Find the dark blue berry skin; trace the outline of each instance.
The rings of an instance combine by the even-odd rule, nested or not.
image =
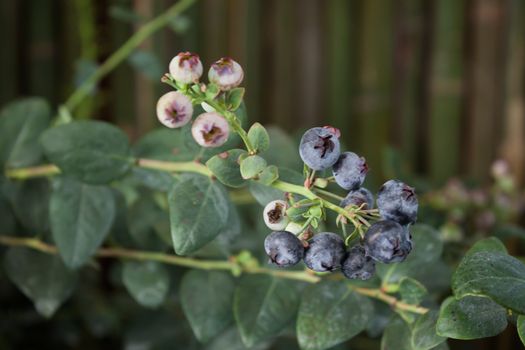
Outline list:
[[[366,177],[368,170],[365,158],[359,156],[352,152],[343,152],[337,161],[333,166],[333,173],[336,183],[341,187],[347,190],[356,190],[362,185]]]
[[[383,184],[378,193],[377,200],[377,204],[380,214],[383,219],[395,221],[403,225],[410,224],[416,222],[418,207],[418,199],[413,188],[398,180],[390,180]]]
[[[299,149],[300,157],[307,166],[312,169],[318,171],[326,169],[332,166],[337,160],[340,154],[340,145],[336,129],[328,127],[316,127],[306,131],[301,140]]]
[[[296,236],[289,232],[285,231],[276,231],[267,236],[264,243],[264,247],[267,255],[269,256],[271,263],[281,267],[286,267],[295,265],[304,257],[304,247],[300,240]]]
[[[332,271],[341,267],[341,263],[345,256],[345,247],[343,239],[335,233],[324,232],[316,234],[309,242],[309,246],[306,248],[304,260],[307,267],[312,270],[318,272]]]
[[[363,244],[367,255],[377,261],[384,263],[394,263],[404,261],[412,249],[412,245],[411,236],[407,228],[394,221],[388,220],[384,220],[375,223],[369,228],[365,235]]]
[[[350,191],[345,198],[341,201],[340,206],[344,208],[349,205],[354,205],[358,207],[364,204],[363,209],[373,209],[374,205],[374,198],[372,193],[367,189],[362,187],[358,189]]]
[[[375,261],[368,256],[366,254],[364,247],[361,245],[357,245],[351,248],[342,264],[342,272],[345,277],[349,279],[353,279],[368,280],[374,275],[375,271]]]

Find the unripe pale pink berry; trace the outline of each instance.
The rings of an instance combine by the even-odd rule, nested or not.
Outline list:
[[[207,112],[209,113],[204,113],[198,116],[193,123],[192,128],[192,136],[197,143],[203,147],[211,148],[223,145],[228,140],[230,129],[227,120],[220,114],[216,112]]]
[[[227,57],[219,60],[212,64],[208,74],[209,81],[217,85],[220,89],[224,91],[229,90],[236,87],[240,85],[244,77],[244,73],[242,67],[236,62],[232,59]]]
[[[175,91],[172,91],[165,94],[158,100],[156,108],[157,117],[161,123],[169,128],[178,128],[184,126],[191,120],[193,113],[193,106],[190,98],[179,92]]]
[[[203,68],[202,64],[198,55],[188,52],[181,52],[172,59],[169,65],[169,70],[172,77],[178,82],[184,84],[188,84],[197,82],[203,73]]]

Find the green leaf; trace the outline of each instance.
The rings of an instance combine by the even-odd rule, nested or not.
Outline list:
[[[221,91],[219,87],[216,84],[212,83],[208,83],[210,84],[206,85],[206,92],[205,92],[207,100],[208,99],[215,99]]]
[[[261,157],[256,155],[252,155],[245,158],[241,161],[240,166],[240,172],[243,179],[251,179],[257,176],[266,168],[267,164],[265,160]]]
[[[233,111],[237,110],[243,101],[243,98],[245,93],[245,89],[241,87],[240,87],[230,90],[227,94],[227,104],[229,111]]]
[[[352,291],[345,282],[323,282],[309,287],[303,295],[297,321],[297,336],[300,347],[304,350],[321,350],[329,348],[350,339],[365,329],[373,310],[372,305],[368,299]]]
[[[251,194],[256,200],[260,205],[264,206],[270,202],[274,200],[281,199],[285,199],[285,194],[281,191],[272,187],[269,187],[263,184],[259,183],[255,181],[249,181],[248,188]]]
[[[215,238],[226,225],[229,212],[228,197],[223,187],[219,184],[202,175],[188,175],[181,176],[170,191],[168,197],[172,239],[175,251],[178,254],[183,255],[191,253],[197,250]]]
[[[283,329],[295,316],[299,302],[299,293],[297,283],[267,275],[247,275],[242,278],[239,285],[236,289],[234,299],[234,315],[243,341],[246,346],[250,347],[268,338],[275,336],[280,333]]]
[[[439,316],[439,312],[435,310],[431,310],[418,318],[413,327],[412,332],[412,344],[414,348],[420,350],[424,350],[431,349],[435,347],[446,340],[446,338],[436,334],[436,324]]]
[[[478,252],[483,251],[491,251],[496,252],[507,253],[507,250],[505,246],[498,238],[494,237],[490,237],[478,241],[469,249],[465,255],[472,255]]]
[[[222,333],[206,346],[204,350],[249,350],[264,350],[270,347],[271,343],[267,342],[263,342],[249,348],[245,346],[236,327],[231,327],[231,328]]]
[[[438,334],[445,337],[468,340],[489,337],[496,335],[503,331],[507,327],[506,310],[487,297],[467,296],[458,300],[453,297],[447,298],[441,306],[436,328]]]
[[[269,149],[270,143],[270,138],[268,133],[264,127],[259,123],[254,123],[250,128],[248,132],[248,138],[254,148],[259,152],[263,152]]]
[[[145,186],[153,190],[159,190],[157,191],[167,192],[172,187],[174,180],[173,175],[167,172],[154,169],[151,169],[135,167],[131,170],[134,178],[141,182]]]
[[[46,101],[40,98],[26,98],[12,102],[3,108],[0,112],[0,168],[15,168],[33,165],[41,159],[42,154],[42,150],[38,140],[41,133],[49,126],[50,118],[50,108]]]
[[[67,266],[74,269],[83,265],[91,258],[108,234],[115,216],[115,204],[113,194],[108,187],[84,184],[72,179],[63,178],[58,183],[51,197],[50,206],[50,217],[52,234],[60,255]]]
[[[401,279],[399,287],[399,292],[401,296],[401,299],[407,303],[412,304],[419,304],[423,299],[427,293],[427,289],[418,281],[408,277],[405,277]]]
[[[52,128],[45,131],[41,138],[45,154],[49,160],[59,167],[63,173],[84,182],[94,184],[103,184],[122,177],[131,167],[132,161],[129,155],[129,148],[127,136],[121,130],[110,124],[97,121],[78,121]]]
[[[236,188],[244,186],[246,184],[245,180],[241,177],[239,161],[239,157],[244,154],[246,154],[246,151],[239,149],[232,149],[232,150],[224,152],[214,156],[207,161],[206,165],[218,180],[222,183],[227,186]]]
[[[233,279],[230,274],[219,272],[213,272],[193,270],[185,274],[181,282],[180,297],[183,310],[197,339],[203,343],[207,342],[222,332],[233,321],[232,309],[234,288],[235,288]]]
[[[411,339],[411,333],[410,329],[406,323],[398,317],[396,317],[390,321],[383,334],[381,341],[381,350],[417,350],[412,347]]]
[[[51,193],[51,187],[49,181],[44,178],[36,178],[16,183],[11,199],[14,213],[23,226],[28,229],[34,234],[47,231],[49,228],[49,204]]]
[[[266,186],[269,186],[279,178],[278,168],[274,165],[270,165],[265,168],[258,176],[254,181],[256,181]]]
[[[517,324],[517,330],[520,338],[523,344],[525,345],[525,316],[521,315],[518,317]]]
[[[75,272],[68,270],[57,256],[50,255],[42,253],[26,248],[17,248],[10,248],[5,257],[5,267],[7,274],[10,279],[28,298],[32,300],[37,311],[42,315],[48,318],[52,316],[63,302],[70,297],[76,284],[77,276]]]
[[[396,283],[406,276],[417,278],[417,274],[424,270],[426,266],[431,266],[441,255],[443,248],[443,244],[439,237],[439,234],[430,226],[418,224],[409,229],[413,238],[414,246],[413,250],[405,261],[401,263],[391,264],[377,264],[377,270],[378,274],[384,282],[391,283]]]
[[[169,161],[187,161],[194,160],[199,152],[200,147],[193,140],[191,134],[191,124],[179,129],[171,129],[165,128],[153,130],[142,137],[133,147],[133,153],[135,157]]]
[[[160,250],[164,249],[166,244],[171,245],[171,238],[169,234],[169,215],[161,208],[151,195],[142,195],[128,208],[127,215],[127,220],[129,232],[138,248],[150,250]],[[162,237],[155,227],[161,223],[164,223],[166,235]]]
[[[496,302],[501,305],[514,310],[521,314],[525,313],[525,276],[525,265],[519,260],[504,253],[493,251],[481,251],[473,254],[469,254],[465,256],[454,273],[452,280],[452,288],[456,297],[462,297],[468,295],[488,296]]]
[[[152,261],[147,261],[143,262],[125,262],[122,273],[122,278],[124,285],[135,301],[144,307],[153,308],[159,307],[164,301],[168,292],[170,284],[170,276],[166,267],[160,263]]]

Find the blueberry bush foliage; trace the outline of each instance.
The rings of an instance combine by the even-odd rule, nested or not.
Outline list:
[[[136,317],[129,303],[141,304],[147,317],[131,324],[125,340],[149,348],[220,349],[269,348],[276,338],[287,338],[304,350],[326,350],[357,337],[381,338],[381,349],[398,350],[448,349],[447,338],[467,340],[495,336],[512,323],[525,338],[525,264],[508,254],[504,244],[493,236],[474,243],[455,266],[443,260],[443,239],[433,227],[417,221],[418,203],[416,189],[398,180],[390,180],[374,191],[363,187],[368,168],[364,157],[344,150],[344,137],[335,127],[323,126],[307,130],[298,143],[278,129],[247,123],[247,113],[243,100],[243,68],[231,58],[222,58],[209,67],[207,84],[202,77],[205,68],[197,55],[185,52],[175,56],[162,80],[172,89],[158,99],[156,114],[163,128],[148,133],[131,146],[125,132],[105,122],[54,117],[49,105],[41,98],[24,98],[3,107],[0,117],[0,165],[4,170],[0,186],[1,249],[3,270],[14,285],[32,301],[37,312],[45,318],[59,317],[62,304],[78,303],[92,332],[103,336],[122,320],[109,310],[120,310],[126,320]],[[97,290],[97,273],[106,273],[106,289],[125,290],[128,295],[90,302]]]

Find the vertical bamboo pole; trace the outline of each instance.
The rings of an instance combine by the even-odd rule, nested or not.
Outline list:
[[[321,18],[320,14],[322,10],[321,3],[315,0],[303,0],[298,3],[297,11],[298,17],[302,19],[297,22],[297,39],[296,54],[293,60],[293,64],[296,68],[298,73],[295,79],[293,88],[296,93],[295,97],[296,103],[294,109],[296,119],[295,128],[300,125],[305,126],[310,126],[319,123],[327,122],[325,112],[321,110],[321,105],[320,101],[322,97],[323,76],[327,75],[328,69],[324,55],[324,48],[322,45]]]
[[[246,41],[245,46],[247,51],[246,56],[245,73],[246,99],[249,121],[261,121],[262,115],[261,96],[264,88],[262,85],[263,80],[261,72],[263,64],[266,64],[266,59],[261,60],[263,43],[262,38],[262,29],[261,31],[263,17],[261,13],[261,7],[266,6],[258,0],[245,0],[246,4],[246,15],[243,22],[246,34]]]
[[[23,68],[30,74],[27,78],[28,86],[28,90],[24,93],[44,97],[53,102],[58,102],[56,89],[49,87],[54,87],[56,83],[55,64],[54,28],[55,22],[54,15],[56,12],[54,7],[56,3],[52,1],[31,0],[27,2],[27,12],[24,13],[23,21],[28,30],[27,34],[26,43],[29,43],[25,53],[29,58],[29,63]]]
[[[413,171],[416,161],[417,143],[416,126],[419,119],[427,118],[422,107],[422,99],[427,97],[422,95],[423,87],[423,81],[422,77],[423,71],[422,53],[425,41],[429,40],[425,26],[424,0],[397,0],[395,12],[395,49],[394,56],[393,123],[398,127],[393,127],[390,136],[394,145],[401,150],[402,156]]]
[[[461,132],[463,105],[463,83],[464,71],[463,67],[464,23],[464,2],[453,0],[437,0],[434,5],[435,21],[431,65],[430,90],[430,119],[428,132],[429,138],[429,146],[427,158],[427,165],[431,178],[437,182],[443,182],[449,177],[457,174],[459,170],[460,160],[461,139],[467,131]]]
[[[329,73],[328,90],[328,94],[327,99],[330,124],[341,129],[342,133],[350,136],[346,144],[348,147],[352,148],[356,146],[355,114],[354,104],[356,92],[357,80],[356,82],[357,74],[356,40],[357,32],[357,7],[355,2],[343,0],[332,0],[327,2],[326,21],[328,28],[327,59],[323,66]]]
[[[135,105],[135,111],[136,111],[134,127],[135,131],[135,135],[140,135],[150,130],[155,124],[156,119],[154,114],[155,98],[154,94],[155,88],[155,83],[151,81],[151,79],[145,76],[139,71],[135,70],[134,75],[135,84],[134,87],[134,96],[133,100]],[[153,17],[155,13],[155,2],[151,0],[134,0],[133,3],[134,12],[144,18],[149,19]],[[139,46],[139,50],[143,50],[152,52],[154,48],[154,40],[150,37]]]
[[[501,131],[501,122],[503,86],[503,63],[501,54],[504,50],[502,4],[500,0],[471,0],[470,5],[470,21],[472,25],[472,31],[469,39],[472,40],[471,54],[469,62],[470,77],[466,91],[468,92],[468,108],[467,112],[469,133],[466,146],[468,173],[471,177],[481,181],[488,180],[490,166],[496,155],[497,141]]]
[[[511,0],[509,3],[508,33],[509,37],[507,44],[506,81],[506,92],[504,122],[504,135],[500,149],[500,154],[510,165],[518,185],[525,183],[525,74],[525,4],[520,0]]]
[[[17,95],[18,87],[18,71],[20,59],[18,49],[20,41],[19,33],[16,28],[21,24],[17,20],[19,13],[19,3],[15,1],[2,1],[0,4],[0,21],[1,25],[0,36],[0,41],[2,44],[2,50],[0,50],[0,75],[3,81],[0,85],[0,106],[5,104]]]
[[[382,153],[388,143],[389,129],[399,127],[390,123],[390,116],[392,112],[392,94],[393,46],[393,14],[392,7],[393,3],[389,0],[367,0],[361,2],[361,17],[359,52],[359,78],[360,94],[358,103],[359,121],[360,126],[357,135],[359,142],[358,152],[366,154],[368,163],[373,170],[370,174],[370,179],[376,186],[382,176],[381,171]]]

